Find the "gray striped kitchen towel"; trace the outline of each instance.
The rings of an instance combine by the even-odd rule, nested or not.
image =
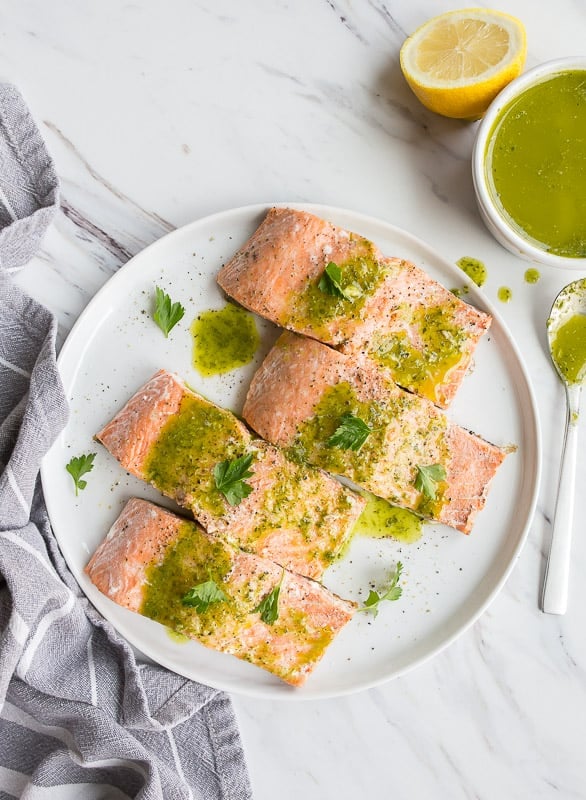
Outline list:
[[[0,84],[0,798],[103,800],[112,798],[242,800],[251,796],[248,776],[232,705],[226,694],[188,680],[157,666],[137,664],[133,652],[83,596],[63,560],[51,530],[38,476],[41,459],[67,421],[67,405],[55,360],[56,323],[50,312],[15,287],[9,274],[20,268],[34,253],[58,205],[58,184],[53,165],[23,100],[13,86]]]

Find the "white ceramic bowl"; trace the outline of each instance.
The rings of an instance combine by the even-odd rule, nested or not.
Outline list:
[[[586,56],[559,59],[544,63],[528,71],[510,83],[493,101],[480,124],[475,141],[472,158],[472,173],[477,202],[482,217],[487,227],[500,244],[516,255],[530,261],[557,267],[586,270],[586,258],[560,256],[539,247],[534,241],[524,237],[521,228],[514,227],[497,205],[488,184],[486,159],[489,151],[490,140],[495,133],[494,124],[502,109],[507,106],[527,89],[559,73],[575,70],[586,70]]]

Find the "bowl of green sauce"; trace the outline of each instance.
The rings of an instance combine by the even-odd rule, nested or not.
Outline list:
[[[534,68],[510,83],[491,104],[478,130],[472,158],[473,181],[480,213],[487,227],[499,242],[513,253],[528,260],[565,268],[586,269],[586,57],[573,57],[548,62]]]

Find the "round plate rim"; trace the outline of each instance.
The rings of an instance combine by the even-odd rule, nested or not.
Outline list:
[[[525,522],[509,561],[483,602],[452,634],[406,665],[380,677],[349,687],[307,692],[310,686],[288,692],[280,685],[239,688],[221,681],[209,684],[206,678],[184,676],[222,690],[251,697],[277,699],[283,701],[306,701],[345,696],[379,686],[404,675],[438,655],[473,625],[496,598],[512,571],[527,539],[536,508],[540,485],[542,462],[542,445],[537,402],[525,363],[519,349],[503,319],[493,305],[473,284],[468,292],[479,306],[490,313],[497,322],[518,365],[523,381],[523,389],[529,399],[529,409],[525,409],[525,421],[531,434],[535,457],[531,465],[531,493]],[[397,235],[430,255],[455,275],[457,268],[426,242],[413,234],[380,218],[345,208],[323,204],[299,202],[272,202],[251,204],[224,210],[199,218],[164,235],[135,254],[112,275],[92,298],[76,320],[60,350],[57,362],[67,397],[77,368],[68,363],[69,353],[75,346],[77,333],[106,293],[111,292],[118,282],[122,281],[137,259],[142,258],[168,243],[171,239],[190,234],[191,230],[212,225],[235,217],[260,215],[272,207],[289,207],[326,217],[330,215],[350,215],[356,221],[385,228],[389,233]],[[105,611],[91,599],[78,581],[81,590],[96,609],[126,641],[157,663],[177,673],[182,674],[170,660],[153,651],[123,625],[125,632],[121,634],[118,624],[113,622]],[[53,502],[46,463],[44,459],[41,468],[41,479],[50,521]],[[61,550],[59,535],[52,524],[54,535],[69,569],[75,577],[75,570]],[[531,419],[527,420],[527,411],[531,411]],[[63,376],[66,367],[71,371]]]

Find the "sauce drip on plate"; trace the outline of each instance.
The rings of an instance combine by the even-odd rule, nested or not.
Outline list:
[[[487,277],[487,269],[484,263],[477,259],[470,257],[462,257],[456,262],[458,267],[480,288],[486,281]]]
[[[390,537],[406,543],[411,543],[416,541],[422,536],[424,520],[410,510],[395,506],[385,500],[365,491],[359,492],[367,501],[366,507],[357,521],[353,531],[357,535],[378,538]]]
[[[241,307],[228,303],[222,310],[210,310],[200,313],[191,326],[194,341],[193,352],[193,365],[202,375],[207,377],[224,373],[245,365],[253,359],[260,342],[260,338],[253,315]]]

